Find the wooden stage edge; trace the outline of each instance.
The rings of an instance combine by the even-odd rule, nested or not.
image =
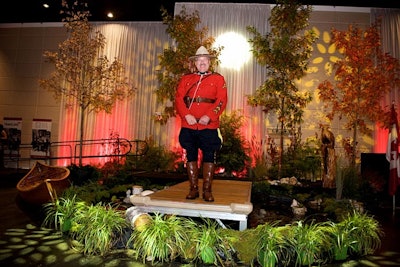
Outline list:
[[[253,209],[251,201],[251,189],[252,183],[247,181],[217,180],[213,179],[212,190],[214,198],[214,202],[207,202],[202,199],[202,179],[199,179],[200,197],[194,200],[187,200],[186,196],[189,190],[189,181],[183,182],[145,196],[139,194],[130,196],[130,202],[144,213],[150,213],[171,214],[183,216],[210,218],[215,219],[223,226],[222,220],[230,220],[239,222],[239,230],[243,230],[247,229],[247,218]]]

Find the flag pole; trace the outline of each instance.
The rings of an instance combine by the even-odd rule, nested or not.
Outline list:
[[[397,119],[397,115],[394,102],[392,104],[390,113],[391,113],[389,133],[388,140],[388,144],[386,154],[386,158],[389,162],[390,167],[389,180],[389,194],[392,195],[392,210],[393,216],[395,213],[396,206],[395,197],[397,189],[400,182],[400,168],[399,145],[400,141],[399,134],[399,127]]]
[[[393,211],[392,209],[393,217],[395,214],[395,210],[396,206],[395,201],[395,195],[393,195],[392,200],[392,207]]]

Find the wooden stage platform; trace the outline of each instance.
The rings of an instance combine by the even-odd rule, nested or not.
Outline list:
[[[213,190],[214,202],[206,202],[201,198],[202,190],[202,179],[199,179],[200,197],[194,200],[185,199],[189,189],[189,181],[183,182],[162,190],[158,191],[146,196],[138,195],[134,195],[130,196],[131,203],[137,207],[143,212],[148,213],[152,213],[171,214],[183,216],[210,218],[215,219],[223,226],[222,220],[231,220],[239,222],[239,230],[243,230],[247,228],[247,217],[253,208],[251,201],[251,187],[252,183],[247,181],[217,180],[213,180]]]

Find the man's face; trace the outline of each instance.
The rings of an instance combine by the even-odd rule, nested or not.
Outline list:
[[[195,59],[195,65],[198,71],[200,72],[204,72],[208,71],[210,65],[210,61],[209,57],[204,56],[200,56]]]

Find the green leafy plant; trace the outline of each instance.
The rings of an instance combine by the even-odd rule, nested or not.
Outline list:
[[[287,241],[290,251],[292,251],[294,255],[290,257],[295,259],[294,264],[296,266],[301,266],[305,265],[310,266],[315,263],[321,264],[323,259],[323,254],[329,245],[328,240],[326,233],[321,226],[321,224],[313,221],[305,223],[307,222],[300,220],[292,224],[287,233]]]
[[[383,234],[379,226],[379,223],[372,217],[364,213],[354,210],[344,216],[341,221],[336,223],[331,221],[326,223],[325,231],[327,232],[330,239],[329,242],[331,245],[330,251],[334,260],[339,261],[346,260],[350,255],[363,256],[374,253],[380,246],[381,242],[380,238]]]
[[[351,213],[349,213],[347,217],[345,217],[341,223],[349,225],[349,227],[353,227],[354,229],[351,233],[351,238],[354,240],[354,244],[351,248],[350,253],[354,255],[361,256],[369,255],[373,253],[380,247],[381,243],[381,238],[384,234],[381,229],[378,221],[373,217],[369,215],[364,212],[360,212],[355,210]]]
[[[200,223],[197,236],[194,240],[196,244],[196,254],[201,261],[206,264],[213,264],[217,266],[224,266],[224,260],[233,260],[232,250],[233,251],[232,241],[227,233],[220,226],[216,221],[208,218],[203,218],[202,223]],[[220,258],[221,253],[225,259]]]
[[[73,185],[79,186],[84,184],[90,181],[96,181],[100,179],[101,178],[101,174],[100,169],[96,167],[91,165],[79,166],[75,164],[68,166],[68,168],[70,170],[70,174],[69,178],[71,181]]]
[[[104,205],[100,202],[95,205],[89,205],[85,202],[80,200],[75,195],[70,198],[60,198],[55,201],[44,205],[45,217],[43,224],[47,226],[52,226],[56,229],[68,234],[73,240],[72,244],[74,248],[86,255],[105,255],[112,250],[114,244],[121,235],[124,229],[129,226],[124,216],[124,212],[108,204]]]
[[[43,226],[51,227],[64,233],[75,230],[75,223],[76,225],[75,217],[80,213],[84,212],[88,205],[83,201],[78,199],[77,195],[74,195],[70,197],[64,197],[58,198],[53,202],[48,202],[43,205],[45,216],[43,222]]]
[[[347,221],[344,221],[337,223],[330,221],[327,224],[326,231],[330,237],[331,251],[334,260],[341,261],[347,259],[349,254],[349,250],[353,248],[357,241],[352,238],[352,233],[357,229],[352,224]]]
[[[72,197],[76,195],[79,199],[89,204],[93,204],[98,203],[102,201],[109,201],[111,198],[111,193],[108,187],[105,186],[101,184],[97,181],[90,181],[88,182],[87,182],[83,185],[79,186],[75,186],[73,185],[66,189],[63,193],[63,197],[68,198],[72,196]]]
[[[182,249],[187,247],[187,241],[190,240],[188,234],[193,232],[189,230],[194,226],[191,220],[172,215],[164,215],[156,213],[143,229],[140,231],[133,231],[128,241],[128,245],[132,245],[133,249],[137,250],[138,252],[137,258],[140,258],[144,261],[149,260],[153,263],[160,262],[169,262],[174,260],[185,252],[186,257],[189,257],[188,251]]]
[[[309,92],[300,92],[295,82],[306,74],[308,61],[311,56],[312,46],[316,39],[316,34],[314,31],[307,29],[312,8],[311,6],[301,4],[293,0],[279,0],[276,5],[271,11],[271,15],[268,20],[272,31],[264,36],[253,26],[248,26],[247,31],[255,36],[249,40],[252,46],[252,51],[254,56],[259,64],[266,67],[267,73],[267,80],[256,90],[255,94],[248,96],[248,103],[252,106],[261,106],[266,113],[275,112],[277,116],[277,129],[276,133],[280,135],[280,146],[279,169],[282,162],[282,154],[284,150],[284,135],[288,133],[297,138],[292,140],[295,145],[300,139],[300,125],[303,115],[303,110],[312,99]]]
[[[110,252],[115,244],[122,234],[125,228],[130,226],[125,218],[124,212],[108,204],[96,203],[98,204],[87,206],[84,212],[78,213],[75,215],[74,220],[76,223],[76,229],[71,232],[71,237],[79,244],[74,246],[85,255],[99,255],[103,256]]]
[[[226,176],[233,176],[234,171],[238,175],[243,172],[250,161],[249,148],[245,139],[241,134],[240,130],[243,125],[244,121],[244,117],[238,111],[234,111],[229,115],[225,113],[221,116],[220,128],[223,139],[223,143],[221,148],[219,152],[218,151],[217,164],[218,166],[224,169]]]
[[[140,169],[152,172],[163,172],[174,171],[178,168],[178,164],[182,159],[181,155],[177,152],[172,151],[163,146],[156,144],[152,137],[146,139],[148,146],[147,152],[144,155],[137,158],[135,163]]]
[[[256,238],[257,242],[256,248],[257,252],[257,261],[264,267],[275,267],[278,263],[282,264],[289,262],[287,250],[287,246],[285,240],[285,233],[290,226],[277,226],[279,222],[277,221],[257,226],[256,230],[258,234]]]

